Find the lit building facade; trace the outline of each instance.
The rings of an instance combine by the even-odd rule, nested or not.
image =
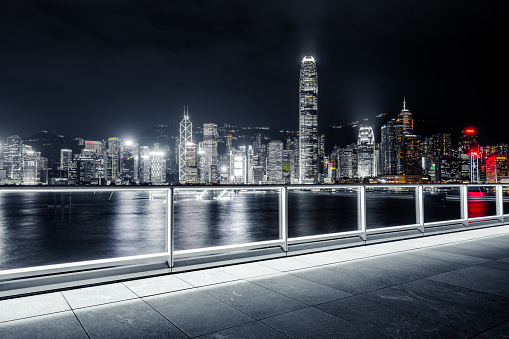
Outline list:
[[[201,171],[200,175],[202,183],[207,184],[217,183],[219,174],[218,171],[218,151],[217,147],[218,143],[218,131],[217,124],[209,123],[205,123],[203,126],[203,136],[202,151],[203,151]]]
[[[137,156],[138,170],[138,181],[141,183],[149,183],[150,181],[150,169],[151,163],[150,150],[148,146],[141,146],[139,150],[139,152]]]
[[[197,154],[197,145],[191,142],[186,142],[185,147],[185,181],[181,181],[181,183],[194,184],[198,183],[198,177]]]
[[[460,153],[465,154],[470,154],[471,151],[477,151],[478,147],[477,136],[477,129],[473,127],[468,127],[462,130],[462,132],[461,139],[459,145]]]
[[[335,154],[337,157],[337,178],[340,179],[353,178],[356,172],[357,168],[357,159],[354,148],[350,147],[345,148],[341,148],[337,149]]]
[[[273,184],[279,184],[283,183],[283,142],[279,140],[273,140],[269,142],[268,149],[268,181]]]
[[[388,123],[382,126],[381,131],[380,158],[381,174],[398,175],[403,173],[403,125],[394,119],[393,119]]]
[[[6,144],[4,144],[3,161],[3,166],[6,171],[6,175],[12,182],[16,182],[21,181],[22,177],[22,141],[18,135],[8,136]]]
[[[508,159],[504,156],[499,156],[495,155],[488,158],[486,162],[486,183],[501,183],[501,178],[509,176],[509,169]]]
[[[230,156],[230,171],[229,180],[228,180],[230,184],[247,184],[247,167],[246,150],[246,146],[239,146],[238,149],[232,148]]]
[[[196,167],[196,148],[193,143],[192,132],[192,123],[189,119],[188,108],[187,111],[184,111],[184,117],[180,124],[179,136],[178,159],[178,175],[179,181],[182,185],[188,182],[186,175],[188,171],[187,170],[188,164],[192,160],[188,161],[187,156],[193,153],[191,150],[188,150],[189,147],[194,147],[194,160],[195,164],[194,167]],[[190,181],[194,181],[194,179]]]
[[[403,105],[403,109],[399,114],[397,118],[397,122],[399,122],[402,126],[403,130],[403,134],[406,135],[413,134],[413,131],[414,127],[412,115],[406,107],[406,101],[404,98]]]
[[[166,161],[164,156],[164,152],[159,150],[155,150],[150,152],[150,182],[153,184],[162,184],[166,183]]]
[[[41,153],[33,151],[31,146],[24,145],[23,150],[22,173],[23,181],[23,185],[36,185],[40,183],[42,164]]]
[[[438,182],[443,183],[462,183],[462,161],[460,158],[447,155],[441,157],[439,161]]]
[[[423,151],[423,155],[425,159],[424,170],[424,174],[430,176],[432,182],[436,183],[438,179],[438,172],[440,157],[447,155],[452,155],[452,142],[451,135],[445,133],[443,134],[435,134],[430,136],[426,138],[423,145],[424,149]]]
[[[313,56],[305,56],[302,62],[300,71],[299,94],[299,182],[302,184],[313,184],[317,183],[318,177],[318,81],[316,64]]]
[[[422,168],[423,163],[422,159],[423,147],[422,136],[408,134],[404,136],[404,157],[403,162],[404,170],[404,174],[409,175],[422,175]]]
[[[72,162],[72,150],[70,149],[61,149],[60,154],[60,169],[64,171],[68,172],[70,167],[70,163]]]
[[[121,146],[121,140],[116,137],[112,137],[108,139],[107,148],[108,163],[107,164],[107,179],[115,183],[119,183],[121,175],[120,170]]]
[[[364,126],[360,128],[358,137],[357,148],[357,178],[376,177],[375,154],[375,146],[374,135],[372,127]]]

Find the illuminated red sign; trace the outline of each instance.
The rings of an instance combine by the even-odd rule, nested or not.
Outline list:
[[[465,133],[469,134],[473,134],[476,133],[476,130],[472,128],[467,128],[466,130],[465,128]]]

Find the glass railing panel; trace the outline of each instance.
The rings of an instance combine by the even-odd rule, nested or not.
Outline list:
[[[357,230],[357,188],[340,188],[332,189],[328,189],[288,190],[288,233],[290,238],[325,234]]]
[[[437,187],[424,187],[423,191],[424,211],[424,223],[461,219],[461,212],[460,189],[459,187],[435,186]]]
[[[468,190],[468,214],[469,218],[475,218],[488,216],[492,216],[496,215],[496,195],[494,186],[469,186],[467,192]]]
[[[271,189],[244,190],[240,189],[196,190],[180,190],[176,188],[174,192],[174,219],[175,229],[174,238],[175,250],[182,250],[249,243],[253,242],[279,239],[279,191]]]
[[[366,187],[366,224],[368,229],[380,228],[407,225],[416,224],[415,196],[415,188],[411,187],[379,187]]]
[[[165,232],[166,194],[161,191],[99,191],[93,192],[73,191],[71,192],[34,192],[0,193],[0,270],[9,269],[137,255],[165,252]]]
[[[502,193],[503,199],[503,214],[505,215],[509,215],[509,186],[503,186],[503,195]]]

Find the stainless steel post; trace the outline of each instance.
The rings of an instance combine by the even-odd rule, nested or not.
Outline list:
[[[461,210],[460,208],[462,222],[465,227],[468,227],[468,189],[467,185],[464,185],[460,186],[460,202]]]
[[[282,246],[283,251],[288,252],[288,194],[287,187],[283,187],[280,189],[279,204],[279,238],[285,242]]]
[[[174,266],[174,207],[174,188],[172,187],[167,190],[167,216],[166,239],[167,237],[166,244],[166,250],[168,254],[169,258],[167,263],[170,268]]]
[[[358,199],[357,203],[358,211],[358,229],[362,231],[361,235],[360,236],[365,242],[367,237],[366,230],[367,226],[366,225],[366,187],[364,186],[360,186],[358,190]]]

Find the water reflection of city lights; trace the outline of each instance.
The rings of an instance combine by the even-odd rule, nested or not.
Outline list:
[[[482,217],[487,215],[489,208],[489,204],[487,200],[486,192],[468,192],[468,213],[470,218]]]

